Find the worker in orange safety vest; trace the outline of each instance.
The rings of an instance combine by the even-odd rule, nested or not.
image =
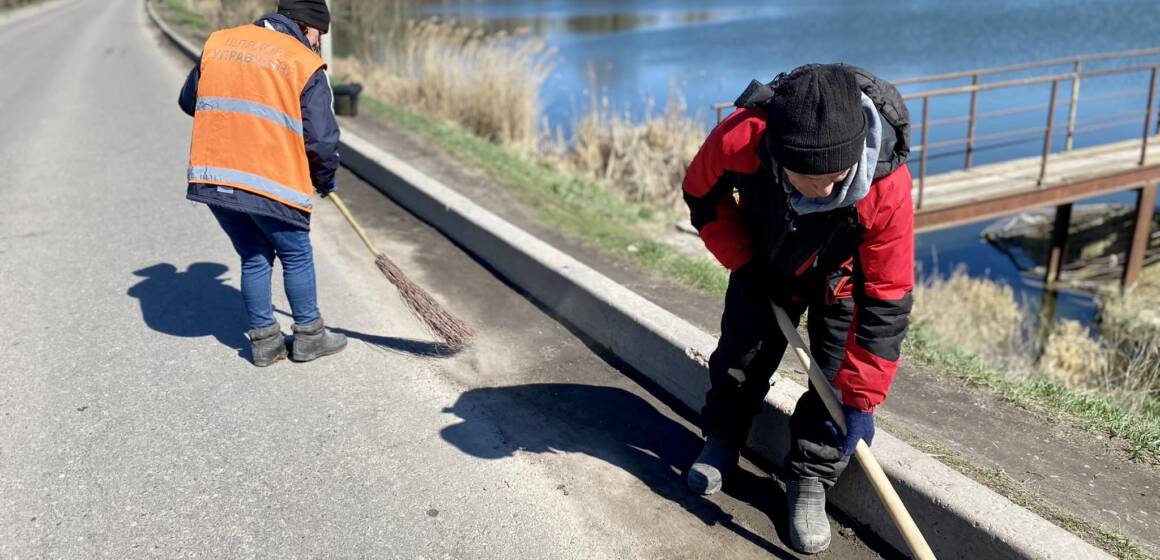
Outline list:
[[[313,193],[325,195],[334,190],[338,159],[339,128],[333,112],[333,96],[319,52],[322,35],[329,30],[330,14],[324,0],[280,0],[277,13],[262,17],[252,24],[214,32],[206,42],[199,64],[191,71],[178,102],[194,119],[188,171],[187,199],[205,203],[230,239],[242,262],[241,291],[248,315],[253,364],[264,367],[288,356],[294,361],[307,361],[341,351],[347,345],[345,336],[325,330],[318,307],[312,249],[309,237]],[[275,256],[282,264],[285,289],[294,320],[292,349],[288,351],[272,306],[271,274]]]

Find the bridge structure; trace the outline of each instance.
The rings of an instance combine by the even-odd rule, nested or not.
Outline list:
[[[1150,146],[1160,134],[1160,110],[1156,109],[1160,47],[1052,59],[896,80],[911,113],[913,193],[917,232],[931,231],[1046,207],[1056,208],[1044,281],[1055,286],[1064,267],[1073,204],[1083,199],[1122,192],[1134,192],[1135,204],[1127,252],[1120,280],[1124,288],[1137,281],[1153,236],[1151,231],[1156,202],[1156,186],[1160,179],[1160,152]],[[719,122],[732,103],[714,104]]]

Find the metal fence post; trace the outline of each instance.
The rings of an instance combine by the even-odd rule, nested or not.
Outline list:
[[[967,140],[964,169],[968,170],[972,167],[974,141],[976,124],[977,102],[979,93],[978,89],[974,89],[971,94],[970,105],[970,113],[968,123]],[[972,86],[978,87],[980,79],[980,75],[976,72],[972,78]]]
[[[1058,91],[1059,79],[1052,81],[1051,95],[1049,104],[1043,152],[1041,162],[1041,167],[1037,184],[1038,186],[1042,186],[1046,175],[1047,161],[1050,152],[1052,140],[1054,115],[1056,104],[1056,96]]]
[[[1065,151],[1069,152],[1072,151],[1078,104],[1078,99],[1080,88],[1080,75],[1082,67],[1082,60],[1077,59],[1074,68],[1074,76],[1072,81],[1072,85],[1066,141]]]
[[[1139,165],[1144,165],[1146,158],[1149,137],[1148,133],[1151,122],[1153,107],[1152,108],[1157,78],[1157,73],[1158,67],[1154,66],[1151,71],[1149,91],[1147,96],[1146,115],[1144,122],[1144,128],[1142,140],[1141,151],[1139,161]]]

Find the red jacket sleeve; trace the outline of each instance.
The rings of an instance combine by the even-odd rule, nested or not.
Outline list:
[[[908,168],[904,165],[872,186],[870,195],[858,204],[859,217],[866,230],[856,258],[854,300],[854,316],[846,342],[846,355],[835,379],[835,386],[841,390],[843,403],[863,411],[873,411],[886,397],[897,369],[902,341],[907,332],[912,302],[911,294],[914,283],[914,213],[911,198],[912,181]]]
[[[726,172],[754,173],[760,164],[756,149],[765,129],[765,112],[758,109],[747,109],[734,112],[712,131],[690,164],[683,182],[684,198],[689,207],[691,220],[709,251],[728,269],[736,270],[752,258],[751,241],[740,214],[740,210],[733,195],[733,186],[725,177]]]

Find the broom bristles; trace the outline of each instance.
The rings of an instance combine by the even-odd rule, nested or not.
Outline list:
[[[451,314],[424,289],[407,278],[400,268],[383,254],[377,254],[376,265],[392,284],[396,286],[404,302],[412,314],[423,323],[430,332],[451,346],[457,348],[466,346],[474,335],[473,330],[464,322]]]

